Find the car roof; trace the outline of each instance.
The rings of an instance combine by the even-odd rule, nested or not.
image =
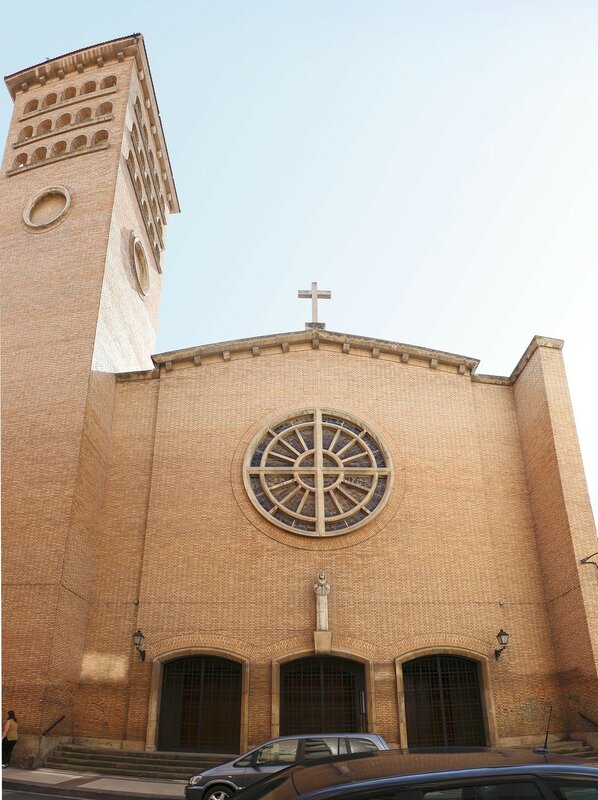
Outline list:
[[[501,770],[512,769],[515,773],[542,772],[562,766],[566,772],[571,770],[598,775],[598,766],[592,766],[580,760],[523,750],[473,748],[469,750],[440,750],[425,752],[412,752],[393,750],[334,757],[315,763],[305,762],[290,767],[255,785],[255,798],[268,795],[266,787],[271,783],[277,800],[284,800],[314,793],[318,793],[351,783],[354,790],[360,782],[378,781],[391,778],[420,780],[442,778],[473,777],[491,774],[500,774]],[[253,793],[252,787],[242,794],[250,800]]]
[[[372,740],[385,741],[381,735],[372,733],[348,733],[330,732],[328,733],[318,733],[298,734],[276,737],[261,743],[251,750],[254,750],[274,742],[289,740],[316,738],[339,738],[343,737],[354,738],[362,738]]]

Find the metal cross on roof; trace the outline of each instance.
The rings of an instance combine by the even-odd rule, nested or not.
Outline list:
[[[298,297],[301,299],[311,299],[312,303],[312,321],[305,323],[305,330],[314,329],[325,330],[325,323],[318,322],[318,299],[331,299],[331,291],[318,290],[317,286],[317,282],[311,282],[311,290],[298,290]]]

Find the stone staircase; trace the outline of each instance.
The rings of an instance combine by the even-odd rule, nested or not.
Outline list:
[[[150,779],[176,780],[186,782],[190,776],[206,768],[214,766],[234,758],[235,754],[206,754],[130,751],[126,751],[104,748],[91,748],[80,745],[65,745],[48,754],[43,763],[44,767],[90,774],[135,777]]]
[[[588,760],[592,763],[598,763],[598,750],[586,741],[578,740],[561,740],[557,741],[548,741],[548,752],[554,755],[571,756],[577,758],[583,758]],[[535,745],[525,745],[516,746],[515,749],[528,750],[541,748],[544,744],[537,744]]]
[[[51,768],[89,774],[135,777],[150,779],[172,780],[187,782],[190,776],[206,768],[217,765],[234,758],[236,754],[204,754],[132,751],[125,751],[106,748],[91,748],[80,745],[66,745],[47,754],[43,766]],[[598,751],[584,741],[564,740],[549,743],[549,753],[587,759],[590,763],[598,762]]]
[[[561,740],[554,742],[549,742],[548,747],[550,753],[567,756],[573,756],[577,758],[581,758],[598,761],[598,751],[590,744],[584,741],[576,740]]]

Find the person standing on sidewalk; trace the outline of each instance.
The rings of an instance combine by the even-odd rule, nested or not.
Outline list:
[[[18,722],[14,710],[9,710],[6,723],[3,730],[2,739],[2,767],[5,768],[9,766],[12,751],[18,739]]]

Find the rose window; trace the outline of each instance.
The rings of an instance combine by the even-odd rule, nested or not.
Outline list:
[[[245,485],[252,503],[268,520],[285,529],[305,535],[318,536],[338,535],[354,529],[373,519],[388,499],[392,473],[390,458],[380,439],[366,426],[355,418],[337,412],[320,409],[311,409],[277,421],[265,429],[255,438],[246,455],[244,470]]]

